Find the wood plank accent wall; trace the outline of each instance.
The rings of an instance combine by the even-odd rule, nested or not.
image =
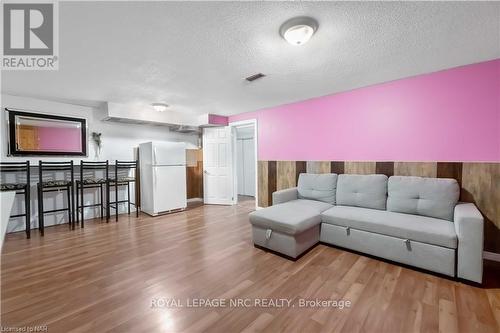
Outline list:
[[[463,201],[476,203],[485,218],[485,249],[494,252],[500,253],[500,163],[463,163],[461,179],[462,183],[461,200]]]
[[[298,184],[298,180],[300,173],[306,173],[307,171],[307,162],[305,161],[297,161],[296,164],[296,184]]]
[[[277,189],[277,162],[275,161],[269,161],[268,164],[268,183],[267,187],[268,195],[268,204],[272,206],[272,193],[276,191]]]
[[[203,198],[203,155],[202,149],[187,149],[186,152],[186,159],[187,163],[186,170],[187,199],[198,198]]]
[[[345,173],[345,163],[341,161],[332,161],[331,164],[331,171],[332,173],[341,174]]]
[[[277,190],[285,189],[297,186],[296,185],[296,162],[292,161],[277,161]]]
[[[344,173],[349,174],[374,174],[376,170],[376,163],[374,162],[345,162],[344,171]]]
[[[395,162],[391,161],[375,162],[368,161],[364,162],[342,161],[258,161],[258,179],[259,207],[266,207],[272,204],[272,193],[276,190],[284,189],[296,186],[299,174],[303,172],[316,173],[327,173],[372,174],[377,173],[389,176],[396,175],[449,178],[455,178],[461,186],[461,201],[473,202],[478,206],[485,218],[485,250],[493,252],[500,253],[500,163],[472,163],[450,162]]]
[[[330,173],[331,171],[331,162],[325,161],[307,161],[307,164],[306,169],[308,173]]]
[[[432,177],[437,177],[437,163],[427,162],[394,162],[394,175],[409,176]]]
[[[269,206],[268,187],[268,161],[258,161],[257,169],[258,177],[258,207],[265,207]]]

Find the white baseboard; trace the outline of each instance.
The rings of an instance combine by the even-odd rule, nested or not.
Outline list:
[[[203,202],[203,198],[191,198],[186,200],[188,201],[186,202],[199,202],[199,201]]]
[[[487,251],[483,251],[483,258],[489,260],[493,261],[500,262],[500,253],[496,253]]]

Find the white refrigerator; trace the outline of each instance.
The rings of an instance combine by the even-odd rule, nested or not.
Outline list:
[[[187,205],[186,180],[186,148],[185,143],[175,142],[147,142],[139,145],[140,176],[141,188],[141,210],[153,216],[177,210],[185,209]]]

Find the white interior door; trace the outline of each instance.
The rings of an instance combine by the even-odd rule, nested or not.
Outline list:
[[[203,163],[204,173],[203,177],[204,187],[204,202],[207,204],[216,204],[229,205],[233,204],[234,197],[233,192],[234,188],[232,170],[233,170],[232,161],[232,146],[231,127],[217,127],[213,128],[204,128],[203,133]]]

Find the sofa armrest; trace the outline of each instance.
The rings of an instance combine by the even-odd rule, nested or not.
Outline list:
[[[272,193],[272,204],[275,205],[289,201],[298,199],[298,192],[297,187],[293,187],[295,188],[292,188],[276,191]]]
[[[457,264],[457,277],[480,283],[482,282],[483,264],[483,226],[484,222],[483,217],[477,207],[472,203],[458,203],[455,208],[454,213],[454,223],[458,239]]]

